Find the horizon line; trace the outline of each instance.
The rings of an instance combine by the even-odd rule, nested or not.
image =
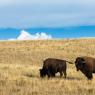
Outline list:
[[[95,27],[95,25],[81,25],[77,26],[62,26],[58,27],[60,26],[56,27],[58,26],[52,27],[45,26],[47,27],[43,26],[44,27],[33,27],[33,26],[25,28],[15,27],[0,27],[0,29],[37,29],[35,28],[42,29],[46,28],[45,29],[47,28],[55,29],[58,28],[56,29],[61,28],[69,28],[82,27]]]

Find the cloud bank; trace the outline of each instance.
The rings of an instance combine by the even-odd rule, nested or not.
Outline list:
[[[19,40],[49,40],[53,38],[52,36],[47,34],[43,32],[39,33],[37,33],[33,35],[28,32],[24,30],[22,30],[19,36],[15,39],[13,38],[9,39],[10,41]]]

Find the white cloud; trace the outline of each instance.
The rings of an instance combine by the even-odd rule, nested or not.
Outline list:
[[[31,40],[29,39],[33,38],[33,36],[27,32],[23,30],[22,29],[21,33],[17,38],[17,40]]]
[[[17,39],[11,38],[7,40],[11,41],[15,41]]]
[[[19,36],[15,39],[13,38],[8,40],[11,40],[9,41],[20,40],[47,40],[52,39],[52,36],[42,32],[41,33],[37,33],[33,35],[28,32],[24,30],[22,30]]]

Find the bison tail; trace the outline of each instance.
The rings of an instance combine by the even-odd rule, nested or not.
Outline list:
[[[71,64],[73,64],[73,62],[67,61],[65,61]]]

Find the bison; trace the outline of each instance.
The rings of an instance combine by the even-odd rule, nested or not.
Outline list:
[[[93,77],[92,73],[95,73],[95,58],[91,57],[83,56],[85,57],[77,57],[75,61],[75,65],[78,72],[80,70],[90,81]]]
[[[52,58],[48,58],[44,60],[43,64],[43,68],[41,69],[40,70],[40,77],[45,77],[47,74],[48,78],[53,77],[55,77],[55,75],[58,71],[60,73],[60,77],[64,76],[63,75],[64,72],[65,79],[67,75],[66,72],[67,67],[66,62],[71,63],[71,64],[73,63],[65,60],[64,60]]]

